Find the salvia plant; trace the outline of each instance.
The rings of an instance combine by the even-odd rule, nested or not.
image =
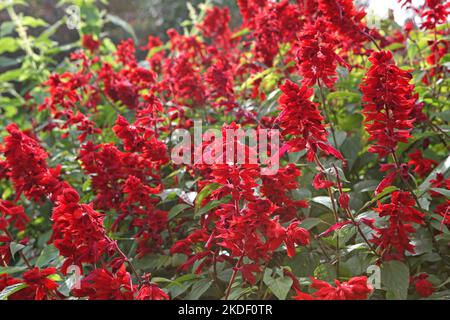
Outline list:
[[[449,1],[426,0],[418,6],[409,0],[398,1],[410,17],[401,27],[391,19],[377,20],[367,15],[364,8],[352,0],[237,0],[241,23],[231,23],[230,10],[208,1],[196,7],[188,3],[189,19],[160,37],[150,34],[146,43],[139,43],[131,25],[105,11],[107,1],[82,0],[54,3],[66,14],[55,24],[24,14],[25,0],[1,0],[0,11],[0,299],[54,300],[77,299],[157,300],[176,299],[283,299],[313,300],[448,299],[450,295],[450,188],[449,168],[450,62]],[[114,44],[108,31],[110,23],[120,26],[131,37]],[[72,33],[78,41],[60,45],[55,39],[58,32]],[[261,156],[262,146],[267,146],[266,158]],[[264,171],[275,162],[275,170]]]

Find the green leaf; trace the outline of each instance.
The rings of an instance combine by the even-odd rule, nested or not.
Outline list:
[[[181,203],[183,204],[178,204],[171,208],[171,209],[168,214],[168,219],[170,220],[174,218],[178,215],[183,211],[188,208],[190,208],[191,207],[187,204],[185,204]]]
[[[382,284],[387,291],[386,299],[403,300],[407,299],[407,293],[409,285],[409,279],[410,275],[408,266],[402,262],[398,261],[389,261],[382,264],[381,269],[381,274]]]
[[[0,56],[0,68],[4,68],[19,64],[23,58],[24,57],[15,58],[11,58]]]
[[[319,218],[307,218],[300,222],[300,227],[304,228],[308,230],[310,230],[320,224],[324,222]]]
[[[244,28],[236,32],[232,35],[232,39],[238,38],[239,37],[244,36],[252,32],[251,31],[249,28]]]
[[[226,203],[230,202],[232,198],[231,195],[229,195],[219,200],[215,200],[208,202],[205,206],[200,209],[195,213],[195,217],[196,217],[200,216],[217,207],[224,203]]]
[[[371,206],[378,201],[394,192],[394,191],[398,190],[398,188],[394,186],[390,186],[386,188],[382,191],[382,192],[378,194],[364,205],[359,211],[363,211],[367,208]]]
[[[111,14],[107,14],[107,20],[113,24],[122,28],[123,29],[132,36],[135,43],[138,43],[138,39],[135,32],[133,28],[129,23],[117,16]]]
[[[11,81],[16,80],[22,75],[22,70],[20,69],[13,69],[0,74],[0,82],[7,82]]]
[[[270,289],[275,296],[280,300],[285,300],[290,290],[293,283],[293,281],[290,277],[284,276],[286,277],[281,277],[274,279],[267,284]]]
[[[190,293],[187,297],[186,299],[189,300],[198,300],[211,286],[213,282],[212,280],[208,279],[202,279],[197,282],[193,285]]]
[[[317,196],[312,199],[312,201],[316,203],[326,207],[331,210],[333,210],[332,205],[331,199],[329,197],[325,196]]]
[[[332,92],[327,95],[327,100],[336,99],[348,100],[351,102],[355,102],[360,101],[361,98],[361,94],[356,92],[344,91],[334,91],[336,92]]]
[[[62,281],[62,279],[60,275],[58,274],[51,274],[53,275],[49,275],[47,278],[53,281],[60,282],[58,281]]]
[[[450,190],[445,189],[441,188],[432,188],[431,190],[441,194],[447,197],[448,198],[450,198]]]
[[[27,284],[23,283],[19,283],[7,287],[3,289],[4,290],[0,292],[0,300],[8,300],[8,297],[13,294],[27,287]]]
[[[3,37],[5,38],[0,38],[0,54],[7,52],[11,53],[17,51],[20,47],[18,40],[12,37]]]
[[[221,185],[217,183],[213,183],[206,185],[197,195],[195,201],[195,211],[198,212],[204,199],[208,197],[214,191],[221,187]]]
[[[0,267],[0,275],[5,274],[13,274],[20,273],[26,270],[28,268],[25,266],[13,266],[11,267]]]
[[[318,266],[314,271],[314,277],[320,279],[327,281],[332,281],[337,278],[336,277],[336,267],[330,264],[326,263]]]
[[[30,16],[24,16],[22,20],[23,25],[28,26],[32,28],[40,27],[44,26],[48,26],[48,23],[45,21],[41,19],[32,17]]]
[[[14,257],[16,253],[20,251],[25,248],[25,246],[21,244],[14,242],[12,242],[11,241],[10,246],[11,255]]]
[[[47,245],[43,250],[38,258],[36,262],[36,266],[40,268],[45,267],[47,266],[59,256],[59,251],[56,247],[52,245]]]

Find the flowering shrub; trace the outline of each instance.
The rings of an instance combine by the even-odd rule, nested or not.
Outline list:
[[[382,20],[377,28],[370,25],[365,11],[350,0],[300,0],[296,1],[236,0],[243,20],[240,26],[231,26],[229,9],[207,3],[191,10],[191,20],[183,22],[183,32],[167,30],[168,41],[150,35],[146,45],[137,45],[131,38],[114,45],[105,32],[106,16],[93,1],[62,1],[81,5],[80,42],[61,48],[49,39],[60,25],[50,27],[34,38],[26,31],[47,26],[44,20],[18,15],[16,1],[0,4],[12,20],[1,23],[0,53],[23,53],[16,61],[7,55],[0,61],[7,70],[0,75],[0,194],[0,299],[122,299],[127,300],[208,299],[441,299],[450,297],[450,194],[448,128],[450,105],[448,1],[430,0],[415,8],[411,1],[398,1],[416,17],[400,27],[391,20]],[[183,149],[187,162],[174,161],[174,150],[178,150],[177,132],[193,133],[196,121],[224,137],[211,139],[207,130],[194,145]],[[270,146],[269,160],[277,159],[277,170],[268,175],[265,162],[238,161],[240,148],[244,161],[258,156],[263,141]],[[244,129],[254,129],[257,145],[240,141]],[[269,139],[260,133],[267,129],[280,133]],[[67,52],[67,57],[57,65],[56,54]]]

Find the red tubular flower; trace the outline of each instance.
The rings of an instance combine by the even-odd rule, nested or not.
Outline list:
[[[323,84],[332,89],[337,80],[337,71],[336,73],[337,62],[344,64],[346,63],[335,53],[335,49],[337,41],[333,34],[329,32],[329,24],[324,20],[319,18],[312,24],[306,25],[298,37],[299,39],[297,57],[297,61],[300,74],[304,77],[303,84],[307,86],[313,86],[320,80]]]
[[[432,159],[428,159],[424,158],[420,150],[417,149],[416,151],[409,154],[408,155],[411,160],[408,163],[409,166],[414,167],[413,172],[417,173],[421,178],[423,178],[427,176],[438,163]]]
[[[190,60],[190,55],[184,53],[175,58],[166,60],[164,68],[166,79],[177,102],[187,104],[191,106],[203,105],[205,98],[205,89],[198,68]]]
[[[23,207],[20,205],[16,206],[13,202],[0,199],[0,221],[4,218],[5,223],[15,227],[17,230],[21,231],[25,230],[26,226],[30,219],[26,214]],[[0,231],[3,228],[0,225]]]
[[[323,179],[324,174],[320,172],[321,173],[316,174],[316,175],[313,180],[312,184],[315,189],[325,189],[334,186],[334,183],[331,181]]]
[[[52,216],[53,223],[52,228],[53,229],[52,240],[54,244],[59,250],[62,256],[67,257],[64,263],[63,269],[72,264],[80,265],[83,263],[94,263],[98,261],[107,248],[111,244],[106,235],[103,225],[103,219],[104,215],[94,210],[91,205],[81,204],[78,203],[80,199],[78,194],[73,188],[66,188],[58,198],[56,207],[54,208]]]
[[[327,282],[313,278],[311,278],[312,282],[311,288],[318,290],[311,295],[296,290],[298,295],[293,299],[300,300],[367,300],[373,289],[371,286],[367,284],[367,276],[362,276],[360,277],[353,277],[347,282],[340,283],[338,280],[335,280],[335,288]]]
[[[327,154],[332,154],[342,160],[344,159],[339,152],[327,144],[327,138],[328,134],[323,123],[323,118],[318,109],[318,104],[314,103],[309,100],[313,93],[313,90],[304,86],[300,87],[288,79],[280,88],[283,93],[279,99],[280,108],[281,112],[278,117],[278,121],[282,130],[282,136],[286,139],[291,151],[294,152],[307,149],[307,161],[313,161],[317,150],[320,149]]]
[[[244,23],[251,24],[253,21],[254,16],[256,15],[266,7],[269,1],[267,0],[237,0],[237,3],[242,16],[244,21]]]
[[[294,220],[287,229],[285,243],[287,248],[287,252],[289,257],[294,257],[296,254],[295,248],[295,244],[305,246],[309,244],[310,240],[310,235],[307,229],[299,227],[300,222]]]
[[[261,192],[272,202],[278,207],[274,212],[274,214],[279,215],[281,222],[287,222],[296,219],[298,208],[308,208],[308,203],[304,200],[292,200],[290,195],[292,191],[299,188],[298,177],[301,177],[301,172],[292,162],[285,167],[281,167],[275,175],[265,176],[261,176],[262,181]]]
[[[429,275],[425,273],[421,273],[413,278],[412,282],[413,282],[416,291],[421,297],[426,298],[432,295],[435,291],[435,289],[433,285],[428,279]]]
[[[422,28],[430,30],[434,30],[437,25],[443,24],[447,22],[447,18],[450,14],[450,2],[441,0],[426,0],[427,9],[420,14],[424,21],[422,22],[421,27]]]
[[[377,153],[380,158],[385,156],[395,151],[398,143],[402,142],[406,143],[410,137],[410,132],[415,120],[411,115],[416,102],[416,99],[413,93],[414,86],[409,84],[412,77],[411,74],[398,68],[392,60],[392,53],[386,51],[374,52],[369,59],[373,64],[367,73],[361,88],[363,95],[365,122],[366,129],[370,136],[370,141],[373,141],[373,145],[369,148],[369,152]]]
[[[22,191],[28,197],[39,200],[43,197],[47,197],[56,205],[52,213],[53,229],[51,240],[60,251],[62,256],[67,257],[63,269],[73,263],[80,265],[84,262],[96,262],[105,251],[107,246],[112,244],[106,236],[103,224],[103,214],[98,213],[89,205],[79,203],[80,198],[76,190],[67,183],[60,180],[59,169],[50,169],[46,162],[47,154],[37,142],[19,130],[16,125],[12,124],[6,127],[10,135],[5,138],[6,143],[5,154],[11,173],[11,178],[15,185],[18,196]]]
[[[136,296],[136,300],[168,300],[170,299],[168,295],[156,285],[148,283],[143,285],[142,286],[139,290]]]
[[[5,138],[5,148],[4,153],[6,157],[6,161],[9,171],[9,176],[15,186],[16,192],[16,199],[18,199],[23,192],[27,198],[39,201],[44,197],[48,196],[55,201],[61,189],[67,184],[59,180],[59,168],[53,170],[48,168],[46,161],[48,155],[34,138],[27,135],[20,131],[16,124],[9,124],[6,129],[10,135]]]
[[[275,2],[269,1],[267,7],[263,10],[256,13],[250,26],[253,31],[253,35],[255,39],[255,43],[254,50],[256,58],[259,58],[267,66],[272,66],[276,55],[280,53],[280,44],[294,41],[297,33],[300,30],[303,23],[301,19],[301,13],[298,5],[292,4],[286,0],[279,2]]]
[[[83,47],[87,49],[92,53],[96,51],[100,46],[100,41],[95,39],[93,35],[83,35],[82,39],[82,43]]]
[[[233,85],[233,80],[230,68],[224,60],[220,60],[208,69],[205,75],[205,81],[208,85],[206,94],[207,98],[214,107],[219,108],[223,106],[228,111],[232,110],[236,105],[234,94]]]
[[[48,277],[57,273],[55,268],[48,268],[40,270],[40,269],[36,267],[26,272],[23,275],[24,282],[28,285],[24,290],[27,294],[32,294],[34,297],[31,299],[38,300],[44,300],[51,299],[55,296],[55,291],[59,285]]]
[[[131,280],[131,276],[125,269],[124,264],[115,275],[108,270],[103,268],[96,269],[81,280],[81,288],[72,290],[73,295],[77,297],[87,297],[91,300],[133,300],[134,289]]]
[[[414,247],[410,242],[409,236],[416,231],[412,224],[424,224],[424,214],[414,208],[415,201],[409,192],[394,191],[392,194],[391,204],[378,204],[378,208],[373,209],[378,212],[380,217],[388,217],[388,226],[377,230],[378,235],[375,236],[371,241],[373,242],[381,248],[385,259],[395,259],[402,260],[406,251],[414,254]]]
[[[136,49],[135,48],[133,39],[127,39],[129,40],[124,40],[118,45],[116,54],[118,61],[124,64],[125,65],[131,65],[136,63],[135,53]]]
[[[337,31],[343,36],[351,41],[360,42],[367,40],[367,38],[363,35],[361,31],[366,31],[367,28],[362,21],[366,14],[363,9],[357,10],[353,0],[318,0],[318,9],[329,22],[329,27]]]
[[[222,47],[226,48],[229,42],[231,36],[231,32],[229,28],[229,24],[230,18],[229,7],[221,8],[214,6],[213,8],[206,11],[206,15],[199,27],[202,31],[204,36],[208,38],[212,38],[214,41],[218,41]]]

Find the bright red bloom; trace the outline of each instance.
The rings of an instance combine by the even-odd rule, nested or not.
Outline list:
[[[414,87],[408,83],[413,78],[411,74],[398,68],[392,60],[392,53],[385,51],[373,53],[369,59],[373,64],[367,73],[361,88],[363,95],[365,122],[366,129],[370,135],[370,140],[374,144],[369,148],[369,152],[377,153],[379,157],[383,157],[395,151],[399,142],[407,143],[415,120],[411,115],[413,109],[417,100],[413,94]]]
[[[335,52],[337,41],[335,37],[329,31],[329,25],[324,20],[319,18],[312,25],[306,25],[298,37],[299,39],[297,57],[297,61],[300,74],[303,76],[303,84],[306,86],[313,86],[319,82],[329,88],[333,88],[337,80],[337,73],[336,71],[337,63],[345,63]]]
[[[83,35],[82,39],[82,43],[83,47],[87,49],[92,53],[96,51],[97,51],[100,46],[101,42],[100,41],[95,39],[93,35]]]
[[[320,172],[321,173],[316,174],[316,175],[313,180],[312,184],[315,189],[325,189],[334,186],[334,183],[331,181],[323,179],[324,175],[324,174]]]
[[[100,268],[96,269],[82,279],[80,289],[73,289],[72,292],[76,297],[87,297],[91,300],[132,300],[133,298],[134,289],[132,283],[130,274],[125,269],[124,264],[122,266],[116,274],[115,274],[104,268]]]
[[[290,224],[286,231],[286,237],[285,242],[287,249],[287,253],[289,257],[294,257],[296,253],[295,250],[295,244],[305,246],[309,244],[310,240],[310,235],[307,229],[299,227],[300,222],[296,221]]]
[[[25,230],[26,226],[30,219],[26,214],[23,207],[19,205],[17,206],[12,202],[0,199],[0,230],[5,229],[7,224],[15,227],[16,229],[21,231]],[[5,222],[5,226],[2,228],[2,218]]]
[[[144,284],[139,290],[136,296],[136,300],[168,300],[170,299],[168,295],[156,285],[154,284]]]
[[[267,0],[237,0],[237,3],[244,21],[244,23],[250,23],[252,22],[255,15],[256,15],[264,9],[267,5],[269,1]]]
[[[362,33],[368,31],[366,26],[362,21],[366,14],[363,8],[359,9],[356,8],[353,0],[318,0],[318,9],[329,22],[329,28],[338,32],[348,41],[362,42],[368,39]]]
[[[22,294],[32,295],[35,296],[31,299],[38,300],[43,300],[52,299],[56,295],[55,290],[60,286],[55,282],[48,277],[57,273],[55,268],[48,268],[40,270],[40,269],[36,267],[26,272],[23,275],[24,282],[27,286]]]
[[[427,281],[428,275],[429,274],[423,273],[414,277],[413,281],[415,288],[416,292],[422,297],[426,298],[432,295],[435,291],[434,285],[428,280]]]
[[[411,160],[408,163],[409,166],[414,167],[413,172],[417,173],[421,178],[423,178],[429,174],[432,170],[438,163],[435,161],[431,159],[424,158],[420,150],[416,150],[416,151],[409,154],[408,155]]]
[[[211,9],[207,10],[205,18],[199,26],[203,33],[206,38],[211,38],[215,41],[218,42],[221,47],[226,48],[229,46],[229,42],[231,37],[231,32],[229,28],[229,24],[230,18],[229,8],[220,8],[215,6]]]
[[[447,22],[447,18],[450,14],[450,4],[448,1],[438,0],[426,0],[427,9],[422,12],[421,16],[424,20],[421,25],[421,28],[432,30],[436,28],[436,26],[443,24]]]
[[[301,14],[297,5],[292,4],[286,0],[279,2],[280,3],[269,1],[266,9],[257,13],[252,21],[253,36],[255,37],[255,45],[254,50],[256,58],[260,58],[263,63],[269,67],[273,65],[274,59],[280,52],[280,44],[293,41],[303,22],[299,19]]]
[[[4,152],[9,170],[9,175],[16,189],[16,199],[18,199],[23,192],[27,198],[38,201],[47,196],[55,200],[61,190],[66,184],[59,180],[59,168],[55,169],[49,169],[46,162],[48,155],[35,139],[25,134],[19,130],[16,124],[11,124],[6,128],[10,135],[5,138],[5,148]]]
[[[335,287],[327,282],[313,278],[311,278],[312,282],[311,287],[317,290],[311,295],[301,292],[297,290],[297,296],[293,299],[300,300],[366,300],[374,289],[367,283],[367,277],[365,276],[351,278],[348,282],[341,283],[337,280],[335,280]]]
[[[236,105],[234,92],[233,87],[233,78],[231,73],[230,66],[226,64],[223,60],[220,60],[208,69],[205,75],[205,81],[208,85],[206,94],[207,98],[214,107],[219,108],[223,106],[228,111],[232,110]]]
[[[300,87],[288,79],[280,88],[283,93],[279,99],[280,108],[281,112],[278,117],[278,121],[282,130],[282,136],[286,139],[291,151],[294,152],[306,149],[308,161],[313,161],[317,150],[320,149],[327,154],[331,154],[341,159],[343,159],[339,152],[327,144],[327,138],[328,134],[323,123],[323,118],[318,109],[318,104],[314,103],[309,100],[313,93],[313,90],[304,86]]]
[[[379,203],[377,208],[373,209],[378,213],[380,217],[388,217],[388,224],[385,228],[377,229],[378,234],[371,240],[382,249],[383,257],[387,259],[395,259],[402,260],[406,251],[414,254],[414,247],[410,242],[409,236],[416,231],[412,224],[415,223],[420,225],[424,224],[424,214],[414,208],[415,201],[409,192],[394,191],[392,194],[391,204],[383,204]]]

